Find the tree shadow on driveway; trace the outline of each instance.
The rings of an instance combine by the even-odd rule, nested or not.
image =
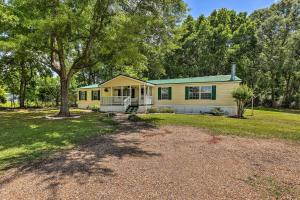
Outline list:
[[[160,153],[145,150],[140,147],[141,141],[132,137],[127,137],[126,135],[139,132],[140,129],[148,129],[154,127],[140,126],[133,126],[131,129],[124,132],[122,127],[116,134],[103,136],[98,136],[88,140],[81,145],[74,149],[56,153],[45,159],[30,163],[16,169],[9,170],[0,180],[0,190],[14,181],[21,177],[28,176],[32,176],[33,178],[38,180],[37,186],[41,184],[46,187],[44,189],[50,191],[51,195],[54,199],[57,194],[58,187],[64,184],[64,182],[70,178],[78,184],[84,185],[88,180],[90,178],[94,177],[103,182],[104,177],[113,177],[118,174],[111,168],[107,167],[105,163],[107,158],[113,158],[122,159],[125,157],[140,157],[145,158],[157,156],[161,156]]]

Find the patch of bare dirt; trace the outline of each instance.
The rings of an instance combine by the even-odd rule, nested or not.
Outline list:
[[[87,143],[76,149],[58,154],[38,163],[6,171],[0,179],[0,200],[25,199],[295,199],[299,198],[300,184],[300,149],[299,145],[282,141],[268,140],[261,140],[224,136],[212,136],[202,130],[190,127],[168,126],[157,128],[140,124],[126,124],[125,119],[120,127],[119,133],[114,135],[94,138]]]

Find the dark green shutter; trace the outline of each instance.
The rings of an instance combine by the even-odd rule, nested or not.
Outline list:
[[[212,100],[216,100],[216,87],[214,84],[212,87]]]
[[[189,87],[185,87],[185,100],[188,100],[189,98]]]
[[[100,90],[98,90],[98,100],[100,100]]]
[[[81,91],[79,91],[78,95],[79,95],[78,99],[81,100]]]
[[[161,88],[159,86],[158,91],[158,100],[161,100]]]
[[[87,91],[85,91],[85,100],[87,100]]]
[[[168,92],[169,100],[173,99],[172,98],[172,87],[170,87],[168,88]]]
[[[94,95],[93,97],[94,91],[91,91],[91,100],[94,100]]]

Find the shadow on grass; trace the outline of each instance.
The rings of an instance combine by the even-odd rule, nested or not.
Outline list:
[[[105,165],[104,158],[111,157],[122,159],[126,156],[148,158],[146,157],[160,156],[159,153],[147,151],[139,147],[141,141],[134,139],[126,139],[115,134],[107,134],[110,133],[116,133],[129,134],[144,129],[154,128],[153,126],[140,123],[130,123],[119,126],[119,130],[115,130],[116,124],[111,118],[104,117],[98,113],[94,114],[83,115],[80,119],[73,120],[47,121],[44,119],[38,119],[35,123],[35,127],[28,123],[25,127],[21,135],[25,135],[19,142],[15,142],[11,144],[0,141],[1,150],[0,152],[21,146],[27,146],[27,152],[19,153],[6,158],[1,158],[1,162],[6,162],[10,164],[10,167],[22,164],[20,168],[11,171],[0,179],[0,187],[3,187],[19,177],[33,173],[39,177],[38,184],[45,185],[45,190],[49,190],[53,198],[57,197],[58,188],[69,178],[75,179],[77,184],[85,184],[91,177],[95,177],[97,181],[102,181],[104,176],[114,177],[117,173]],[[77,148],[70,151],[67,150],[53,154],[53,152],[59,150],[66,145],[65,141],[73,145],[77,144]],[[36,148],[35,144],[44,142],[49,146],[53,145],[58,148],[50,148],[46,149]],[[31,114],[21,116],[22,120],[28,120],[32,123],[32,119],[40,115]],[[55,127],[56,134],[50,134],[55,130],[45,131],[51,127]],[[95,131],[100,130],[95,134],[89,134],[90,131]],[[7,136],[6,141],[8,141],[13,136]],[[15,158],[16,162],[11,161]],[[15,120],[16,117],[10,118]]]
[[[0,137],[0,169],[17,166],[19,164],[33,160],[40,157],[46,156],[53,152],[80,144],[88,138],[92,136],[109,134],[115,131],[115,122],[111,119],[109,119],[101,115],[93,113],[88,114],[86,113],[80,113],[82,118],[78,119],[50,120],[44,119],[44,115],[49,114],[49,112],[45,113],[37,112],[15,112],[13,113],[5,113],[1,116],[1,120],[0,124],[1,128]]]

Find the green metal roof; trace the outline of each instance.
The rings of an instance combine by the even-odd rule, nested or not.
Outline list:
[[[231,79],[231,75],[218,75],[214,76],[210,76],[196,77],[185,78],[169,79],[153,80],[149,80],[145,82],[156,85],[165,84],[173,84],[192,83],[197,83],[216,82],[227,82],[232,81]],[[88,89],[99,88],[99,84],[92,84],[94,85],[83,86],[85,87],[80,87],[80,89]],[[241,79],[240,78],[236,76],[235,79],[235,81],[241,81]]]
[[[197,83],[214,82],[225,82],[232,81],[231,79],[231,75],[218,75],[214,76],[210,76],[196,77],[185,78],[169,79],[153,80],[149,80],[146,82],[157,85],[162,84],[173,84],[190,83]],[[241,79],[240,78],[236,76],[235,79],[235,81],[241,81]]]
[[[88,89],[99,88],[99,85],[97,84],[92,84],[94,85],[83,86],[85,87],[80,87],[80,89]]]

